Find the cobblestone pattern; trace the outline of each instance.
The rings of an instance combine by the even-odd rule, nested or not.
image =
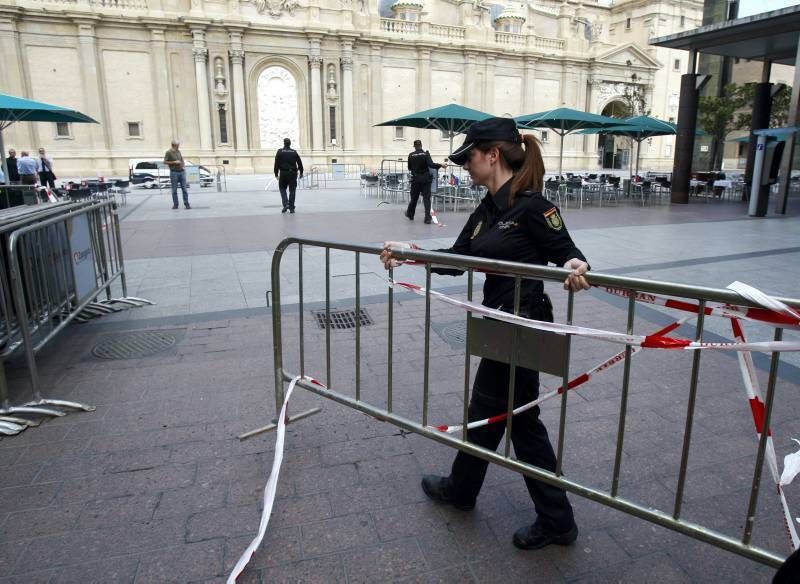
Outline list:
[[[237,434],[270,421],[274,407],[270,318],[187,324],[176,353],[137,360],[100,362],[87,356],[103,329],[95,324],[71,327],[42,358],[42,385],[48,395],[97,404],[94,413],[75,413],[0,442],[0,582],[222,582],[257,530],[263,486],[272,461],[274,433],[239,442]],[[531,504],[519,475],[493,466],[474,512],[464,513],[430,503],[418,487],[421,473],[447,473],[453,451],[298,389],[291,405],[293,413],[320,404],[325,411],[289,427],[276,505],[265,540],[240,582],[620,582],[767,581],[773,570],[572,495],[581,534],[576,546],[523,553],[511,546],[511,533],[534,518]],[[736,535],[742,530],[756,444],[735,358],[704,354],[684,516]],[[651,351],[634,359],[622,465],[621,496],[670,511],[675,494],[691,354]],[[605,490],[610,484],[615,449],[622,368],[603,374],[569,399],[564,468],[568,477]],[[393,406],[395,411],[419,420],[422,408],[424,302],[414,300],[395,305],[393,365]],[[462,412],[464,355],[431,333],[430,422],[459,423]],[[384,404],[388,362],[386,306],[368,306],[376,324],[361,331],[361,396],[372,403]],[[332,385],[354,393],[355,332],[333,331]],[[758,544],[787,552],[777,503],[769,488],[762,490],[755,536]],[[576,323],[623,330],[625,315],[585,294],[576,301]],[[325,335],[305,313],[305,371],[325,381]],[[618,351],[616,346],[574,341],[573,372],[579,372]],[[798,418],[796,388],[783,382],[775,410],[776,428]],[[298,371],[297,314],[288,313],[284,320],[285,368]],[[558,435],[559,403],[550,402],[542,412],[555,444]],[[8,372],[16,400],[28,391],[24,369]],[[453,309],[435,306],[434,320],[445,322],[464,317]],[[563,319],[563,297],[557,298],[557,318]],[[636,331],[659,327],[643,321]],[[779,457],[789,445],[779,441]]]

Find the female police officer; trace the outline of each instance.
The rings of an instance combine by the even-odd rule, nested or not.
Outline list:
[[[451,161],[467,170],[475,183],[487,187],[488,193],[472,214],[452,247],[436,251],[544,265],[551,262],[572,270],[564,284],[565,289],[580,290],[590,288],[584,275],[588,268],[585,258],[570,237],[556,207],[542,197],[544,167],[538,142],[533,136],[521,137],[512,118],[491,118],[474,124],[468,131],[464,144],[449,157]],[[521,549],[538,549],[550,544],[569,545],[576,540],[578,532],[571,507],[563,490],[526,476],[525,481],[537,513],[535,524],[518,529],[512,542]],[[428,475],[421,480],[424,492],[437,502],[449,504],[461,510],[471,510],[480,491],[488,465],[486,461],[459,451],[448,477]],[[469,408],[469,420],[480,420],[506,411],[510,365],[483,358],[478,366]],[[512,425],[512,439],[517,459],[552,472],[556,467],[555,456],[537,407],[518,415]],[[520,315],[539,320],[552,321],[552,308],[539,279],[522,281]],[[484,286],[484,306],[513,312],[515,279],[506,276],[487,274]],[[536,399],[539,385],[538,372],[517,367],[515,378],[515,407]],[[468,440],[487,449],[496,450],[504,434],[504,423],[497,423],[468,431]],[[400,265],[388,249],[410,245],[388,241],[380,257],[386,269]]]

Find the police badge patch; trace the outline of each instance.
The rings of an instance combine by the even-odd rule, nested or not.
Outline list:
[[[479,221],[475,228],[474,229],[472,234],[471,239],[474,239],[480,232],[482,225],[482,221]]]
[[[553,230],[557,231],[561,230],[563,226],[563,222],[556,207],[554,207],[544,213],[544,217],[547,223]]]

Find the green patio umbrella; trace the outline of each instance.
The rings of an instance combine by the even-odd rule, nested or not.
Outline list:
[[[532,114],[518,116],[514,118],[518,127],[522,129],[545,128],[551,129],[561,137],[559,163],[559,177],[563,176],[563,145],[565,136],[579,130],[609,127],[621,124],[623,120],[563,107],[555,109]]]
[[[411,127],[423,129],[433,129],[448,133],[450,144],[450,153],[453,153],[453,138],[456,134],[465,133],[473,123],[492,117],[494,117],[490,114],[466,107],[458,104],[454,103],[410,114],[376,124],[376,126],[392,126]]]
[[[8,175],[3,138],[3,131],[15,122],[23,121],[38,122],[98,123],[97,121],[86,115],[71,109],[36,101],[0,93],[0,156],[4,173],[7,177]]]
[[[618,120],[618,125],[605,128],[586,129],[580,132],[582,134],[607,134],[624,136],[632,139],[637,142],[636,173],[638,177],[641,142],[645,139],[656,136],[677,134],[677,128],[674,124],[645,115]],[[630,179],[632,179],[633,171],[632,165],[629,165],[629,178],[628,189],[630,189]]]

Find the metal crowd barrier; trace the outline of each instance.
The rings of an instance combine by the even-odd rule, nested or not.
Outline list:
[[[46,398],[42,395],[36,358],[37,353],[73,320],[83,321],[98,316],[152,303],[146,300],[128,296],[116,203],[112,200],[90,200],[80,202],[43,205],[28,213],[15,209],[17,213],[0,215],[0,240],[3,244],[0,261],[0,434],[13,435],[38,422],[23,416],[62,416],[66,413],[58,408],[92,411],[94,407],[74,402]],[[11,405],[4,369],[6,361],[19,350],[24,351],[30,376],[32,400],[20,406]],[[111,287],[119,279],[123,297],[113,299]],[[96,299],[101,293],[106,299]]]
[[[387,159],[382,159],[380,167],[379,179],[381,199],[396,202],[404,202],[410,192],[410,178],[407,160]]]
[[[429,426],[431,299],[431,265],[452,267],[467,271],[467,297],[472,301],[474,272],[504,273],[515,279],[515,313],[519,307],[522,278],[561,282],[569,272],[563,269],[408,249],[394,249],[396,257],[423,263],[425,271],[424,351],[421,420],[408,418],[393,412],[393,368],[394,291],[388,288],[386,313],[388,328],[386,360],[385,395],[377,404],[365,399],[362,381],[361,318],[355,318],[354,392],[347,394],[331,382],[331,334],[330,251],[354,253],[355,264],[355,314],[360,315],[361,303],[360,280],[361,256],[379,256],[380,247],[293,238],[287,238],[279,244],[273,256],[271,271],[273,299],[272,312],[276,418],[281,410],[286,382],[307,372],[304,324],[303,275],[303,250],[310,249],[315,255],[324,251],[325,261],[324,345],[315,339],[312,358],[322,361],[320,349],[324,346],[326,388],[301,378],[297,386],[378,419],[531,477],[562,488],[572,493],[764,564],[777,567],[785,560],[778,553],[752,545],[752,539],[768,432],[761,432],[749,490],[747,511],[741,511],[744,528],[740,537],[734,537],[681,517],[698,392],[698,380],[702,351],[695,351],[692,358],[678,478],[672,509],[661,510],[620,497],[621,472],[630,386],[632,346],[625,344],[623,367],[611,489],[600,489],[566,477],[562,473],[567,428],[568,390],[560,394],[560,422],[557,445],[557,470],[552,472],[516,460],[510,456],[514,375],[509,387],[509,406],[504,453],[487,450],[466,441],[467,407],[469,400],[471,354],[501,360],[511,365],[531,367],[559,377],[563,387],[567,387],[570,373],[571,335],[543,332],[467,315],[463,389],[463,427],[458,434],[443,433]],[[637,294],[662,294],[699,301],[695,317],[696,341],[702,341],[707,302],[755,306],[732,291],[607,275],[591,272],[587,276],[591,284],[625,289],[627,297],[627,334],[633,334]],[[282,312],[282,261],[286,250],[294,245],[298,251],[299,273],[299,309],[290,313],[299,316],[297,332],[299,336],[299,371],[290,371],[285,368],[282,319],[290,314]],[[771,356],[762,427],[769,429],[776,389],[779,353],[774,351]],[[532,364],[531,357],[537,350],[522,351],[531,338],[551,356]],[[574,293],[568,291],[566,299],[566,324],[572,324]],[[290,416],[286,422],[293,422],[318,412],[320,407]],[[241,436],[246,437],[275,428],[275,423]],[[793,307],[800,307],[800,300],[779,298]],[[783,329],[776,327],[773,340],[781,340]],[[496,346],[506,346],[508,353],[497,352]],[[345,265],[338,256],[337,265]],[[317,318],[322,322],[321,308]]]
[[[46,195],[42,199],[41,187],[34,185],[0,185],[0,209],[5,209],[25,205],[36,205],[47,201]]]

